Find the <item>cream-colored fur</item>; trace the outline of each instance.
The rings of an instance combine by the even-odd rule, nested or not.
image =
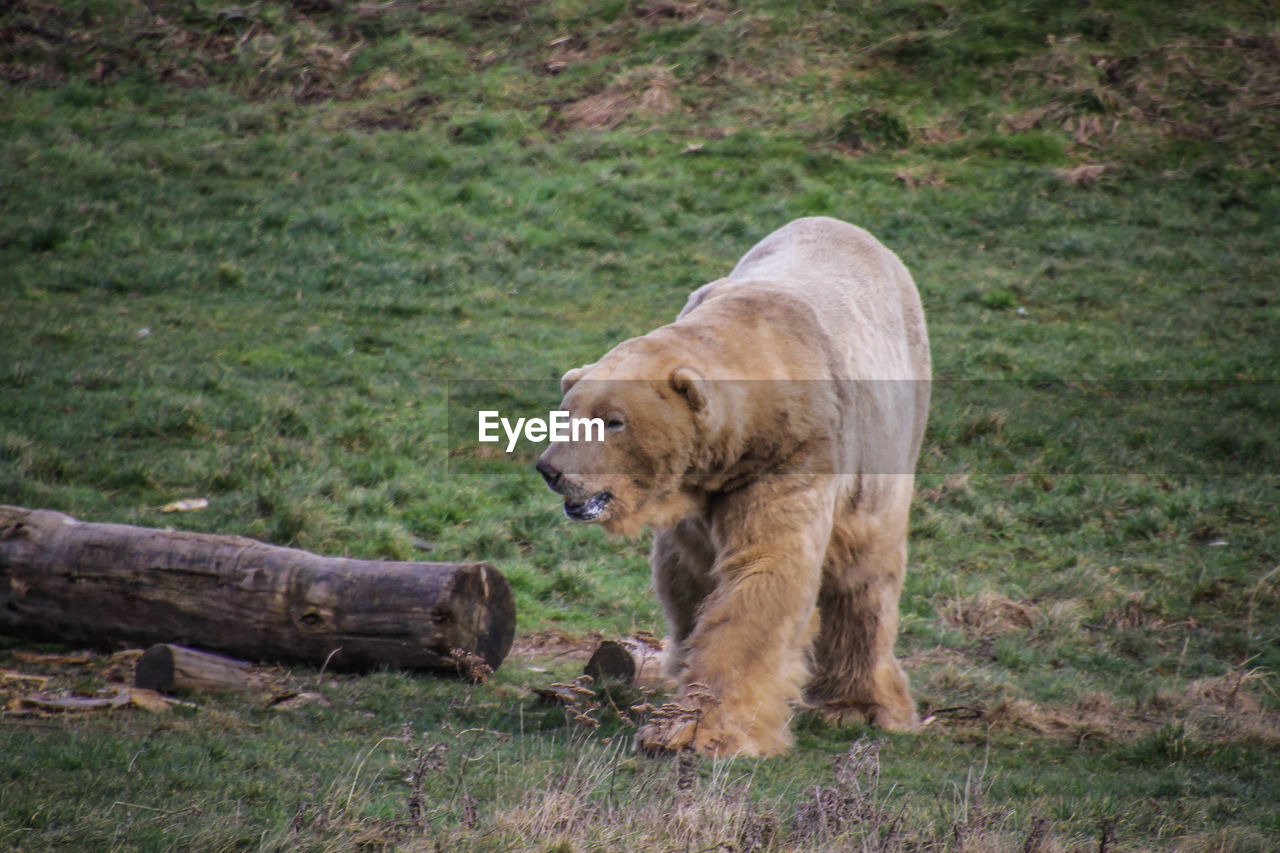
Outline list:
[[[898,258],[862,229],[825,217],[792,221],[754,246],[728,276],[696,290],[675,322],[620,344],[594,364],[569,371],[562,381],[565,408],[575,417],[599,417],[610,423],[604,442],[552,443],[539,462],[539,471],[565,499],[566,514],[625,534],[651,527],[653,581],[670,625],[668,670],[691,712],[648,724],[637,735],[638,746],[649,751],[691,748],[714,754],[773,755],[789,745],[788,719],[796,706],[807,702],[836,717],[858,713],[889,729],[912,729],[919,723],[904,675],[893,654],[914,469],[928,410],[930,361],[923,314],[913,282]]]

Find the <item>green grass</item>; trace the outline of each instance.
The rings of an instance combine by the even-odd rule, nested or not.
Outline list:
[[[0,846],[17,849],[707,849],[723,842],[743,848],[1023,849],[1043,818],[1043,849],[1162,849],[1266,850],[1278,844],[1280,565],[1280,365],[1278,280],[1280,20],[1269,4],[858,3],[462,0],[440,4],[78,2],[9,4],[0,21],[0,387],[0,501],[105,521],[240,534],[330,554],[391,559],[489,560],[513,582],[521,633],[661,630],[643,545],[570,524],[526,464],[460,465],[452,393],[464,399],[468,379],[496,380],[519,405],[551,407],[559,373],[675,316],[690,289],[725,273],[754,241],[797,215],[834,215],[868,227],[908,263],[925,301],[938,385],[919,475],[900,646],[922,706],[946,712],[923,735],[885,739],[869,801],[836,782],[830,763],[872,730],[799,719],[797,748],[784,759],[689,769],[632,757],[624,723],[606,702],[591,732],[534,703],[526,690],[576,674],[574,662],[542,656],[514,658],[484,687],[385,673],[359,678],[291,672],[330,703],[281,713],[254,699],[197,696],[198,710],[0,723]],[[896,842],[862,825],[813,830],[814,786],[847,805],[902,816]],[[553,794],[593,802],[598,825],[574,824]],[[208,497],[209,509],[174,517],[158,509],[179,497]],[[30,644],[8,642],[0,666],[41,670],[13,656]],[[59,681],[91,687],[99,676],[65,671]]]

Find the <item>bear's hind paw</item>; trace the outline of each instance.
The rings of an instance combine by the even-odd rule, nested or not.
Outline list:
[[[856,702],[844,702],[840,703],[827,703],[819,706],[820,711],[828,722],[834,725],[863,721],[871,723],[887,731],[918,731],[921,727],[920,718],[913,708],[893,708],[878,703]]]

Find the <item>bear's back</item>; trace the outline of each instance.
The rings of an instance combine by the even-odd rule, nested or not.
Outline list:
[[[829,217],[810,217],[793,221],[764,238],[743,256],[729,276],[695,290],[680,316],[685,317],[707,300],[749,298],[758,304],[764,296],[799,301],[808,307],[821,336],[841,351],[835,373],[846,378],[927,380],[930,373],[930,359],[922,307],[912,277],[897,256],[864,229]]]
[[[809,217],[792,221],[764,238],[743,256],[728,277],[734,280],[786,280],[798,285],[824,287],[834,280],[848,284],[898,276],[899,269],[906,271],[897,257],[866,230],[839,220],[827,217]]]

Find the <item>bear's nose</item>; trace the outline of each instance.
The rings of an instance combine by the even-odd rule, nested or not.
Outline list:
[[[544,460],[540,459],[535,466],[536,470],[540,473],[547,485],[554,490],[560,481],[562,476],[561,472]]]

